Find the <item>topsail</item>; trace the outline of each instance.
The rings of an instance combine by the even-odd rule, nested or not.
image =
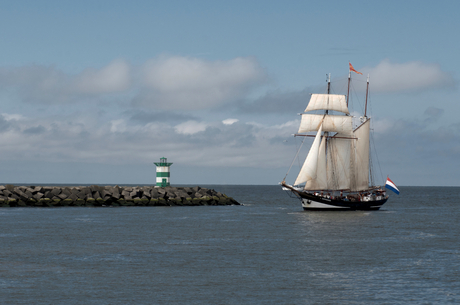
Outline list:
[[[301,123],[299,127],[298,133],[303,133],[311,131],[317,131],[321,124],[323,131],[332,132],[338,132],[347,134],[351,134],[352,130],[352,117],[350,116],[329,115],[307,114],[302,114]]]
[[[325,94],[312,94],[308,105],[304,112],[307,112],[317,110],[331,110],[341,112],[346,114],[350,114],[347,106],[346,101],[345,95]]]

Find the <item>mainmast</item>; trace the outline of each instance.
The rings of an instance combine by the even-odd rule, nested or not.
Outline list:
[[[368,97],[369,81],[369,75],[368,73],[367,80],[366,95],[365,110],[364,114],[364,118],[367,118],[367,107]]]
[[[349,69],[348,81],[347,96],[346,104],[348,108],[349,102],[349,92],[350,88],[351,76],[351,72]]]
[[[371,153],[368,154],[369,166],[368,164],[370,182],[371,186],[375,186],[374,179],[372,165]],[[368,99],[369,81],[369,75],[368,73],[367,79],[366,94],[365,109],[364,116],[364,120],[367,120],[367,107]],[[369,135],[370,137],[370,134]]]
[[[329,72],[328,76],[327,93],[329,96],[330,93],[331,79],[331,75]],[[328,132],[324,132],[324,136],[326,137],[325,148],[326,153],[328,149],[328,143],[327,141],[329,134]],[[326,110],[325,112],[326,116],[328,114],[328,110]],[[329,101],[329,97],[328,96],[328,101]]]
[[[330,92],[331,78],[331,74],[330,73],[326,76],[328,77],[327,82],[327,93],[329,96]],[[326,110],[325,113],[328,114],[328,110]]]

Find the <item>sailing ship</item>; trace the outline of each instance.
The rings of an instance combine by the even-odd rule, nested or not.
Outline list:
[[[359,73],[349,64],[350,68],[348,78],[348,91],[347,95],[330,94],[330,73],[328,77],[327,94],[312,94],[309,102],[302,116],[298,133],[294,136],[310,136],[314,137],[310,150],[293,185],[285,183],[286,176],[281,184],[284,190],[288,190],[302,201],[303,210],[378,210],[388,199],[385,190],[379,186],[373,186],[372,168],[370,166],[370,122],[371,118],[367,116],[367,103],[369,87],[369,77],[367,78],[366,99],[364,112],[357,127],[353,129],[353,118],[350,114],[348,107],[348,101],[352,71]],[[316,135],[308,135],[307,132],[316,132]]]

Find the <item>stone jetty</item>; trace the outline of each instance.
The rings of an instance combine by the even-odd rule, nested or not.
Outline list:
[[[0,185],[0,207],[49,207],[72,206],[181,206],[224,205],[240,205],[236,200],[212,189],[202,188],[198,186],[194,187],[165,187],[143,186],[96,186],[98,185],[69,187],[57,186],[26,186]]]

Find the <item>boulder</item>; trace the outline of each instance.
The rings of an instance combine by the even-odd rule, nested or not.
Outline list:
[[[61,189],[59,188],[53,188],[50,193],[53,195],[51,196],[56,196],[60,194],[61,193]]]
[[[135,189],[129,193],[129,196],[132,198],[138,198],[139,196],[139,192],[140,194],[139,190]]]
[[[102,198],[101,193],[100,195],[99,191],[95,191],[97,192],[93,192],[93,198],[96,199]]]
[[[87,193],[83,190],[79,190],[81,191],[77,191],[79,192],[75,194],[77,198],[78,197],[80,199],[85,199],[87,195]]]
[[[101,193],[101,197],[105,199],[107,198],[107,199],[111,197],[112,197],[112,193],[107,190],[103,190]]]
[[[34,198],[38,200],[42,198],[43,196],[44,198],[44,194],[39,192],[37,192],[33,195],[33,199]]]

